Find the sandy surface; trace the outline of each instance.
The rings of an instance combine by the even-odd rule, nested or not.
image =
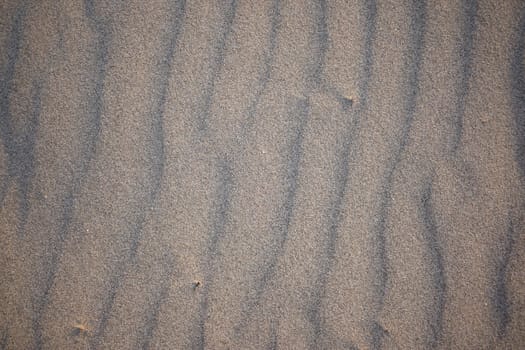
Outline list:
[[[517,0],[206,1],[70,1],[0,0],[0,349],[525,349],[525,2]]]

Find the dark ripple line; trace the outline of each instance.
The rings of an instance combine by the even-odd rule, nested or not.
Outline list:
[[[315,55],[315,60],[312,66],[312,78],[315,85],[320,87],[322,80],[322,76],[325,65],[326,55],[329,45],[329,34],[327,22],[328,16],[327,0],[319,0],[315,2],[316,11],[315,22],[316,20],[315,39],[315,48],[317,51]]]
[[[234,20],[237,9],[237,0],[232,0],[225,14],[225,20],[223,26],[224,26],[215,48],[215,54],[214,61],[211,67],[211,71],[209,80],[204,89],[203,106],[202,111],[198,116],[197,123],[197,127],[199,131],[203,132],[207,131],[208,126],[208,122],[210,118],[212,104],[214,98],[215,86],[223,66],[226,52],[226,43],[231,33]]]
[[[97,36],[97,49],[95,61],[96,72],[95,77],[95,84],[93,92],[93,96],[91,96],[91,107],[93,110],[91,113],[93,117],[91,132],[94,134],[93,139],[94,141],[89,144],[89,148],[86,153],[89,157],[85,163],[90,163],[91,159],[95,154],[95,149],[97,144],[98,136],[100,132],[100,123],[103,110],[103,98],[106,72],[109,56],[109,47],[112,35],[108,23],[99,18],[95,10],[94,4],[94,0],[84,0],[85,8],[85,14]]]
[[[359,81],[358,94],[361,102],[355,111],[349,110],[352,105],[352,101],[341,100],[342,113],[346,114],[351,112],[353,117],[347,127],[341,148],[338,152],[338,159],[335,182],[336,191],[331,200],[331,204],[327,212],[328,230],[328,239],[324,254],[320,259],[321,266],[313,293],[312,301],[308,311],[308,315],[313,329],[311,348],[318,348],[323,335],[323,321],[321,315],[321,304],[326,294],[326,286],[329,274],[333,267],[336,253],[335,249],[339,236],[340,223],[342,218],[342,204],[347,191],[350,172],[350,164],[355,160],[354,140],[359,130],[363,118],[363,114],[367,107],[369,88],[373,66],[373,45],[376,29],[377,7],[375,0],[366,0],[364,9],[366,18],[363,54],[364,63]]]
[[[434,306],[435,310],[429,317],[431,331],[427,345],[428,348],[435,348],[439,346],[442,340],[443,326],[443,320],[446,298],[446,278],[445,274],[444,261],[441,244],[440,244],[438,228],[436,223],[432,201],[432,182],[428,182],[423,189],[420,208],[420,215],[424,225],[423,236],[427,244],[428,252],[428,262],[431,268],[432,284],[435,291]]]
[[[58,60],[66,55],[65,44],[65,37],[66,25],[63,23],[63,19],[60,17],[61,5],[59,2],[55,2],[53,8],[54,17],[54,21],[56,21],[57,25],[57,35],[58,37],[56,47],[57,52],[52,55],[56,57],[57,61]]]
[[[461,42],[459,49],[460,69],[459,83],[457,85],[457,92],[453,115],[455,127],[455,133],[452,142],[452,153],[456,152],[460,144],[463,132],[463,123],[466,105],[466,101],[470,88],[470,83],[472,72],[472,56],[474,36],[477,28],[477,24],[478,0],[463,0],[462,5],[462,14],[463,16]]]
[[[6,326],[2,331],[2,335],[0,341],[0,349],[3,350],[7,349],[8,342],[9,338],[8,329]]]
[[[408,56],[405,71],[409,71],[406,83],[404,84],[403,88],[407,89],[405,110],[406,116],[405,120],[402,126],[400,142],[390,161],[390,165],[387,169],[382,187],[379,212],[379,219],[374,230],[375,234],[377,251],[377,290],[378,306],[375,317],[376,321],[383,309],[388,281],[388,266],[386,246],[386,222],[391,202],[391,189],[394,175],[408,142],[408,136],[415,116],[416,100],[419,90],[419,78],[424,47],[424,35],[426,28],[426,0],[423,1],[413,0],[411,8],[413,14],[410,20],[411,37]],[[371,327],[372,339],[372,348],[377,349],[381,349],[382,332],[378,332],[376,327]]]
[[[42,318],[49,303],[49,299],[56,277],[58,266],[65,242],[73,216],[73,204],[74,200],[72,191],[71,190],[65,198],[62,206],[63,214],[61,220],[61,226],[57,233],[57,239],[55,243],[56,248],[53,250],[49,259],[43,262],[45,277],[41,291],[42,295],[35,303],[33,308],[34,317],[32,321],[32,327],[35,349],[41,349],[43,345],[42,334]]]
[[[212,224],[205,257],[204,268],[207,283],[204,285],[199,313],[199,319],[197,327],[198,338],[191,348],[204,350],[206,343],[206,330],[205,325],[207,317],[209,302],[208,298],[210,288],[213,284],[213,279],[216,269],[216,262],[220,240],[223,238],[231,210],[231,201],[234,183],[231,160],[223,156],[218,163],[218,176],[216,209],[212,214]]]
[[[278,257],[283,250],[288,237],[289,228],[292,218],[295,205],[295,200],[299,184],[299,173],[300,163],[303,156],[303,151],[302,147],[306,126],[308,122],[310,113],[310,105],[308,99],[303,99],[298,102],[296,115],[298,116],[298,124],[296,132],[294,134],[288,158],[287,172],[285,177],[287,185],[285,201],[278,212],[279,217],[277,227],[279,234],[277,248],[271,251],[276,253],[263,274],[257,290],[264,286],[274,273],[274,269]]]
[[[278,332],[277,334],[278,325],[277,327],[278,321],[273,321],[270,327],[270,341],[268,346],[268,350],[277,350],[278,344]]]
[[[347,189],[349,179],[351,146],[353,139],[351,136],[345,138],[341,154],[338,156],[339,160],[337,165],[335,183],[336,192],[332,198],[330,208],[327,213],[328,221],[328,230],[327,241],[324,255],[320,260],[320,270],[313,293],[311,304],[308,311],[308,317],[313,329],[311,349],[319,348],[318,343],[323,335],[323,322],[321,314],[321,304],[326,292],[326,285],[329,274],[333,266],[336,252],[336,244],[338,239],[340,224],[342,217],[342,205]],[[353,128],[349,128],[348,134],[353,134]]]
[[[508,325],[511,320],[511,304],[509,301],[509,295],[507,285],[507,274],[516,241],[516,233],[514,227],[514,223],[510,213],[507,224],[506,235],[504,239],[504,248],[502,253],[497,262],[496,267],[495,283],[492,300],[491,300],[496,320],[497,334],[500,339],[504,337],[506,333]]]
[[[521,11],[521,16],[518,27],[516,31],[516,41],[513,55],[512,56],[510,68],[511,88],[511,102],[516,128],[515,140],[516,144],[515,153],[515,158],[520,168],[523,179],[525,179],[525,67],[524,63],[525,55],[525,6]]]
[[[516,41],[510,65],[511,93],[511,101],[512,111],[514,115],[516,132],[515,137],[515,159],[521,171],[522,181],[525,180],[525,67],[524,63],[525,55],[525,6],[522,6],[520,16],[519,24],[516,30]],[[508,299],[508,291],[506,281],[506,276],[509,266],[514,246],[518,238],[518,233],[514,231],[514,223],[511,217],[509,217],[509,223],[503,256],[497,268],[495,293],[493,302],[496,313],[498,337],[503,338],[507,331],[508,325],[511,321],[512,311],[511,304]],[[523,213],[518,221],[523,223]]]
[[[18,217],[18,233],[19,237],[24,234],[30,210],[30,193],[32,189],[33,180],[35,175],[35,156],[34,152],[39,124],[41,109],[41,96],[43,83],[40,81],[34,81],[32,91],[32,112],[30,117],[23,137],[20,146],[17,157],[21,164],[19,164],[19,187],[20,205]]]
[[[4,202],[4,200],[7,194],[11,180],[9,174],[5,174],[7,175],[2,176],[0,187],[0,208],[3,208]]]
[[[270,18],[271,26],[267,49],[263,61],[263,68],[258,79],[257,90],[255,95],[245,113],[247,117],[242,127],[242,130],[238,138],[237,143],[240,149],[241,154],[244,150],[248,132],[252,129],[255,122],[255,116],[256,112],[271,76],[273,68],[273,64],[275,57],[275,52],[278,40],[278,34],[280,30],[281,22],[281,13],[280,8],[281,4],[281,0],[274,0],[270,12]]]
[[[310,105],[308,99],[300,99],[294,109],[292,115],[296,117],[297,121],[296,130],[293,134],[288,157],[288,162],[284,179],[286,183],[285,198],[283,203],[277,211],[276,223],[272,230],[276,239],[275,246],[266,254],[272,254],[268,258],[266,265],[262,269],[260,276],[256,281],[254,289],[255,294],[252,298],[248,298],[242,303],[243,311],[240,322],[234,328],[234,333],[238,336],[250,318],[253,308],[257,305],[268,286],[268,284],[275,274],[279,257],[283,254],[288,235],[289,228],[292,218],[295,205],[295,199],[299,184],[299,173],[300,163],[303,156],[303,151],[302,147],[306,126],[308,122],[310,113]]]
[[[131,264],[134,263],[138,246],[142,237],[142,232],[146,222],[147,206],[141,210],[138,220],[129,234],[130,246],[129,253],[122,260],[118,262],[113,274],[110,278],[108,292],[108,297],[104,300],[102,310],[100,317],[100,321],[95,331],[92,339],[90,343],[90,349],[96,349],[100,346],[101,341],[105,334],[109,320],[112,314],[112,312],[117,295],[121,288],[125,273]],[[145,201],[151,205],[155,201],[151,199],[151,197],[156,197],[156,195],[150,193],[150,199]],[[158,192],[156,188],[161,188],[159,183],[151,192]]]
[[[18,153],[18,147],[11,122],[11,118],[9,97],[12,91],[16,64],[18,60],[23,39],[24,21],[27,14],[27,1],[23,1],[16,9],[14,16],[13,23],[6,41],[5,48],[7,52],[7,62],[5,67],[3,67],[0,79],[0,136],[7,156],[8,174],[4,180],[1,189],[0,196],[0,206],[3,207],[4,201],[9,185],[15,177],[19,177],[19,170],[16,164]]]
[[[168,297],[175,268],[175,263],[174,258],[171,253],[168,253],[164,260],[165,269],[163,278],[161,279],[163,282],[156,296],[151,308],[148,311],[146,315],[146,321],[144,325],[144,330],[138,338],[136,348],[146,350],[150,348],[154,333],[158,326],[159,321],[158,317],[162,306],[166,301]]]
[[[174,18],[172,30],[168,33],[169,39],[165,55],[158,63],[158,82],[153,86],[159,86],[158,98],[156,108],[153,112],[152,129],[150,156],[152,165],[150,169],[151,189],[147,195],[144,206],[138,216],[133,229],[129,232],[130,247],[129,252],[123,259],[122,263],[118,265],[109,282],[109,296],[104,302],[99,324],[90,345],[92,349],[98,348],[100,341],[104,337],[108,322],[112,312],[117,294],[121,287],[125,272],[135,261],[138,248],[142,240],[142,235],[148,213],[158,197],[162,185],[166,161],[164,127],[164,116],[170,77],[172,72],[173,60],[176,51],[186,12],[186,0],[180,0],[174,7]]]
[[[96,147],[100,133],[103,104],[102,100],[108,57],[109,44],[111,36],[104,24],[99,20],[95,12],[93,0],[84,0],[85,14],[97,36],[96,41],[97,50],[95,58],[95,72],[93,94],[88,96],[90,109],[88,115],[87,135],[89,139],[86,146],[82,151],[82,158],[79,163],[79,168],[73,176],[71,187],[63,200],[62,209],[61,226],[57,233],[57,237],[54,248],[50,254],[49,263],[46,263],[44,287],[41,298],[37,302],[34,308],[34,318],[32,322],[33,336],[36,349],[41,349],[43,345],[42,332],[42,318],[48,306],[50,294],[56,278],[59,263],[64,250],[65,242],[69,235],[74,212],[75,198],[80,191],[84,180],[87,175],[91,163],[96,153]]]
[[[281,4],[281,0],[274,0],[272,6],[269,11],[270,13],[270,26],[268,43],[263,60],[263,67],[258,78],[257,89],[254,97],[245,112],[246,116],[246,119],[242,126],[242,130],[237,138],[237,144],[239,148],[237,152],[241,157],[246,147],[247,137],[248,132],[252,129],[255,122],[255,115],[263,95],[270,79],[278,40],[278,33],[280,29],[281,21],[281,12],[280,8]],[[234,326],[236,336],[237,335],[243,322],[242,320],[238,325]],[[231,186],[235,186],[233,182]]]

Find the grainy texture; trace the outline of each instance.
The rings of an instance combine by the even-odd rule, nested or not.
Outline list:
[[[368,0],[342,1],[154,0],[148,1],[58,0],[52,1],[0,0],[0,349],[525,349],[525,2],[518,0]]]

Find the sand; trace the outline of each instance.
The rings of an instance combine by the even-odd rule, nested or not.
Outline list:
[[[353,1],[167,1],[32,1],[2,0],[0,8],[0,349],[525,349],[525,4],[521,0]]]

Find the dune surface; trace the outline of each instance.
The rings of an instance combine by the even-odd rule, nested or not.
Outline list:
[[[525,349],[525,2],[518,0],[263,0],[40,1],[1,0],[0,11],[0,349]]]

